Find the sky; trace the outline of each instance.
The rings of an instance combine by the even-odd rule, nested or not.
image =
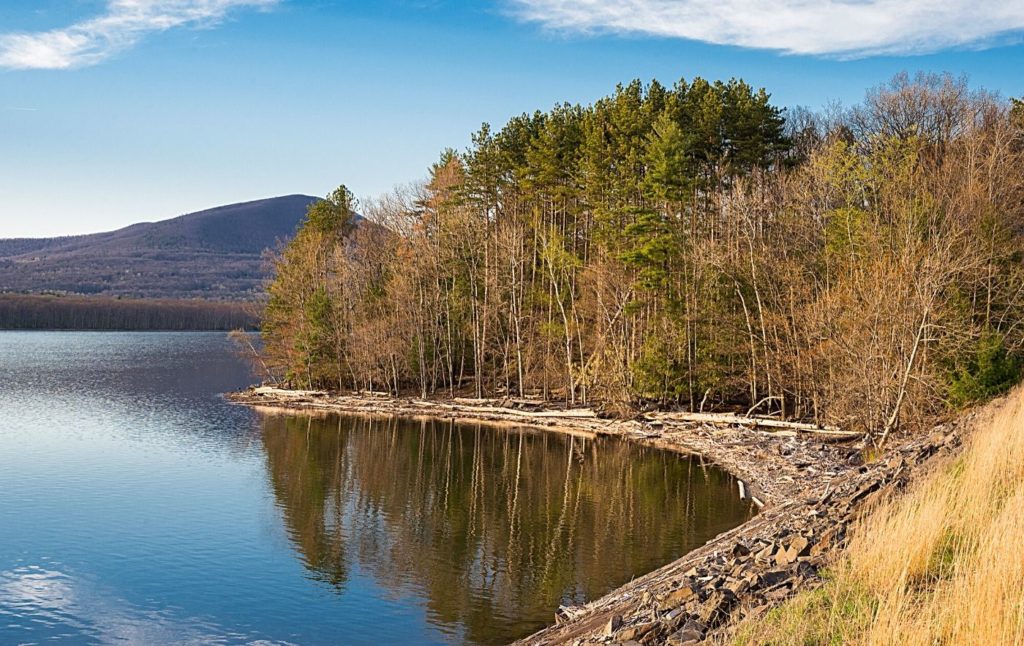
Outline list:
[[[420,178],[445,147],[464,149],[483,121],[499,126],[512,116],[567,101],[587,104],[635,78],[671,84],[680,78],[741,79],[771,92],[775,105],[820,108],[832,102],[854,105],[866,91],[902,71],[933,71],[967,75],[972,84],[1011,97],[1024,96],[1024,0],[482,0],[461,2],[437,0],[1,0],[0,5],[0,238],[56,236],[110,230],[141,221],[154,221],[223,204],[294,193],[324,195],[342,183],[364,199]]]

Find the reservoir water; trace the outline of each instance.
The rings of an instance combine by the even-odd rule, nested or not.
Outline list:
[[[66,333],[0,332],[0,644],[68,643],[73,644],[347,644],[504,643],[550,624],[557,605],[590,600],[679,556],[752,515],[731,476],[698,460],[606,439],[436,421],[269,415],[227,403],[220,394],[249,385],[251,378],[222,333]]]

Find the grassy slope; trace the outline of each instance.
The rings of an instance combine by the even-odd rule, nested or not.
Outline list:
[[[741,627],[735,644],[1024,644],[1024,392],[1021,388],[991,407],[980,419],[962,454],[955,461],[938,465],[905,496],[884,504],[862,520],[849,547],[821,589],[799,595],[763,620]]]

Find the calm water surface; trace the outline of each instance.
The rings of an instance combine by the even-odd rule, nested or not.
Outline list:
[[[225,644],[252,643],[335,644],[503,642],[528,634],[550,622],[557,604],[591,599],[676,557],[746,519],[752,513],[729,476],[699,462],[614,441],[444,423],[263,415],[225,402],[218,394],[251,382],[221,334],[0,333],[0,644],[34,643]]]

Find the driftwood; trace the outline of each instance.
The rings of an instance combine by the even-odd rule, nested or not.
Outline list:
[[[649,413],[645,416],[652,421],[699,423],[726,426],[740,426],[758,429],[775,429],[843,438],[855,439],[861,437],[862,433],[851,431],[844,431],[835,427],[788,421],[769,418],[744,416],[728,413],[672,412],[668,413]]]
[[[270,386],[260,386],[252,389],[252,392],[257,395],[267,397],[278,397],[286,399],[304,399],[320,397],[324,397],[328,395],[324,391],[284,389]]]
[[[648,422],[693,424],[693,423],[774,431],[786,436],[788,432],[812,434],[835,439],[858,439],[862,433],[841,430],[834,427],[729,413],[679,412],[653,412],[642,416]],[[509,400],[489,399],[454,398],[448,401],[422,400],[404,400],[423,413],[428,410],[441,411],[450,414],[484,415],[511,420],[596,420],[600,417],[594,409],[584,408],[567,409],[545,408],[530,410],[508,407]],[[251,389],[253,394],[262,397],[286,400],[330,400],[329,394],[323,391],[301,390],[291,390],[268,386]],[[348,400],[363,410],[374,408],[374,401],[379,401],[383,412],[402,407],[402,400],[391,400],[362,393],[364,399],[340,397],[335,401]],[[541,403],[530,400],[516,400],[510,403],[536,406]]]
[[[590,409],[547,410],[531,411],[504,407],[475,404],[467,404],[463,405],[425,400],[413,400],[412,403],[418,406],[457,412],[485,413],[527,418],[563,418],[586,419],[596,419],[598,416],[596,412]],[[454,400],[458,401],[483,401],[493,403],[493,400]]]

